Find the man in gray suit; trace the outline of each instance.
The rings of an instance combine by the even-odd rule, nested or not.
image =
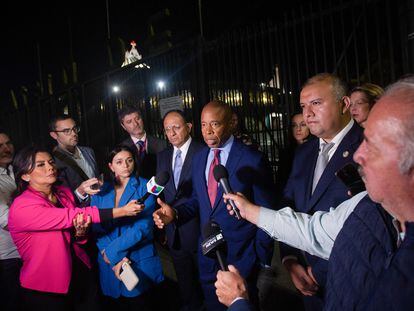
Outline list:
[[[60,115],[53,118],[49,124],[49,134],[58,143],[52,152],[55,159],[56,165],[59,171],[59,179],[63,185],[67,186],[74,192],[75,196],[82,205],[89,203],[89,196],[99,192],[98,187],[94,187],[98,182],[97,176],[99,174],[94,152],[90,147],[78,146],[78,133],[80,129],[69,115]]]
[[[120,124],[125,131],[129,134],[129,137],[122,142],[122,144],[127,146],[136,151],[136,154],[138,162],[139,176],[149,179],[155,175],[157,162],[156,158],[156,154],[166,148],[166,141],[146,133],[141,111],[136,107],[127,105],[122,107],[118,112],[118,116]]]

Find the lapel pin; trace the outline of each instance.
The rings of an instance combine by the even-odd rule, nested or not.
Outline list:
[[[345,158],[349,156],[349,151],[344,151],[343,154],[344,159]]]

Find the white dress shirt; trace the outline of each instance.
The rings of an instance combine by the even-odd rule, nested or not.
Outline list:
[[[189,139],[179,148],[178,148],[174,146],[173,149],[174,147],[172,162],[172,171],[174,171],[174,167],[176,156],[178,150],[181,150],[181,155],[182,163],[184,164],[185,159],[189,149],[192,139],[190,136]]]

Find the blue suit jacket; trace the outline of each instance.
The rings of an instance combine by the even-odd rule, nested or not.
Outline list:
[[[210,149],[205,147],[194,156],[192,168],[193,193],[191,199],[184,205],[177,207],[179,224],[199,214],[201,230],[211,219],[219,224],[227,243],[227,263],[236,266],[245,279],[258,269],[259,263],[270,264],[273,248],[273,240],[263,231],[245,220],[237,220],[234,216],[230,216],[222,197],[223,192],[220,186],[213,208],[211,206],[208,195],[205,174],[207,158]],[[242,193],[252,201],[259,205],[270,207],[274,206],[274,198],[273,194],[274,188],[271,177],[271,172],[262,153],[251,148],[238,141],[234,140],[226,165],[229,175],[229,182],[233,191]],[[213,283],[216,279],[216,274],[219,268],[217,260],[203,256],[199,250],[199,259],[200,279],[202,283]]]
[[[163,280],[162,270],[160,261],[153,244],[153,225],[152,214],[155,208],[155,202],[152,196],[145,201],[145,209],[135,217],[128,217],[115,219],[108,223],[100,224],[94,224],[93,229],[97,239],[97,245],[101,253],[103,249],[112,265],[109,265],[104,262],[103,258],[99,253],[98,258],[100,281],[102,290],[105,295],[116,298],[120,296],[133,297],[141,294]],[[125,256],[132,261],[131,266],[139,279],[139,283],[132,291],[128,291],[121,281],[116,278],[111,267],[123,259]],[[119,206],[123,206],[131,200],[140,198],[147,192],[146,187],[146,179],[131,177],[120,199]],[[96,205],[99,208],[113,208],[115,200],[115,192],[113,184],[105,183],[100,192],[92,197],[92,205]]]
[[[205,146],[193,139],[189,147],[182,169],[178,186],[176,190],[174,182],[172,167],[173,147],[171,146],[157,154],[157,173],[163,171],[167,171],[171,177],[165,187],[163,194],[165,202],[174,207],[175,207],[184,203],[191,197],[192,193],[191,166],[194,155]],[[166,226],[167,241],[173,256],[176,252],[178,254],[180,250],[196,253],[198,247],[198,241],[200,233],[198,216],[196,217],[181,226],[177,227],[175,223],[172,223]]]
[[[363,131],[361,127],[355,122],[353,126],[350,130],[344,137],[325,169],[317,185],[313,194],[311,194],[314,171],[319,151],[319,138],[314,138],[297,148],[291,173],[284,191],[284,206],[290,206],[297,211],[312,214],[317,211],[328,211],[331,207],[335,207],[345,200],[349,199],[346,186],[336,177],[335,172],[346,164],[353,161],[353,155],[361,143]],[[312,271],[319,284],[323,286],[326,281],[326,277],[328,266],[327,261],[306,253],[306,259],[308,264],[312,266]],[[300,258],[302,257],[300,251],[288,246],[281,244],[281,256],[294,255]]]

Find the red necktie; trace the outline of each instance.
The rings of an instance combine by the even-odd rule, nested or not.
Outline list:
[[[214,153],[214,157],[211,163],[209,168],[208,181],[208,193],[211,205],[212,209],[213,208],[216,197],[217,196],[218,184],[215,179],[213,173],[214,167],[220,164],[219,157],[220,150],[215,148]]]

